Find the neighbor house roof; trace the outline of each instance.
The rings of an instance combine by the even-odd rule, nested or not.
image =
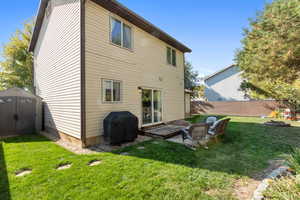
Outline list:
[[[158,28],[154,25],[134,12],[130,10],[115,0],[91,0],[94,2],[108,10],[113,13],[125,19],[131,23],[152,35],[183,52],[191,52],[191,49],[186,46],[175,39],[174,38]],[[35,47],[42,25],[46,7],[49,0],[41,0],[41,1],[37,17],[31,42],[29,48],[30,51],[33,51]]]
[[[227,67],[222,69],[223,70],[220,70],[210,75],[205,77],[204,80],[205,81],[206,81],[211,78],[212,78],[217,75],[226,71],[231,68],[236,67],[238,66],[236,65],[231,65]]]

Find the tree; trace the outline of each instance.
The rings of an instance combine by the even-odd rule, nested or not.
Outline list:
[[[184,77],[185,89],[188,89],[192,91],[192,97],[196,97],[197,98],[199,94],[199,90],[198,83],[199,80],[197,71],[194,71],[193,68],[192,64],[190,62],[186,62],[185,65]]]
[[[264,11],[259,13],[255,19],[250,21],[250,28],[245,30],[245,35],[242,41],[242,49],[238,50],[236,57],[236,62],[243,72],[242,75],[247,81],[242,86],[251,96],[258,97],[267,97],[286,102],[289,107],[294,110],[300,103],[300,87],[299,83],[300,77],[300,0],[276,0],[271,3],[266,5]]]
[[[3,48],[2,55],[5,61],[0,62],[0,66],[3,68],[0,71],[0,89],[6,89],[12,87],[18,87],[26,89],[33,91],[33,58],[32,54],[28,51],[28,47],[30,42],[33,28],[33,23],[29,22],[24,24],[23,30],[17,30],[10,39],[10,40]]]
[[[194,87],[193,92],[193,97],[198,98],[200,98],[204,99],[205,97],[205,85],[201,84],[197,85],[199,86]]]
[[[198,74],[197,72],[193,70],[193,67],[191,63],[190,62],[186,62],[185,65],[184,81],[185,83],[185,89],[189,89],[192,90],[197,86],[198,78]]]

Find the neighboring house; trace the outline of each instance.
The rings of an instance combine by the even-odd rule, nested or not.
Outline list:
[[[29,50],[34,53],[34,81],[36,93],[45,100],[44,121],[46,130],[58,133],[62,137],[84,146],[88,146],[102,142],[103,128],[103,120],[111,111],[130,111],[139,118],[139,127],[185,118],[184,65],[184,53],[192,51],[190,49],[130,10],[114,0],[42,0],[40,6]]]
[[[243,80],[241,76],[241,72],[238,66],[234,65],[232,65],[215,73],[205,78],[204,81],[206,87],[205,90],[205,96],[208,101],[245,101],[250,100],[246,97],[244,92],[240,90],[241,82],[242,84]]]

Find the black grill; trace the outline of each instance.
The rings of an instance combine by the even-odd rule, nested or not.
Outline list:
[[[131,142],[135,140],[137,138],[138,134],[138,118],[131,113],[129,112],[112,112],[105,118],[103,123],[104,129],[104,136],[107,142],[108,142],[112,145],[119,145],[126,142]]]

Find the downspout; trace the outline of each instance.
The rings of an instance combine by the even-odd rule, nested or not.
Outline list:
[[[186,117],[186,104],[185,89],[185,53],[183,53],[183,82],[184,90],[183,88],[184,98],[184,120]]]
[[[86,130],[86,86],[85,67],[85,0],[80,0],[80,8],[81,6],[80,15],[80,26],[81,42],[80,47],[81,47],[80,51],[81,61],[81,136],[82,146],[83,148],[87,147]]]
[[[32,89],[32,93],[35,95],[37,95],[35,83],[35,65],[36,59],[33,52],[28,52],[32,54],[32,61],[33,59],[32,68],[32,75],[31,79],[32,77],[31,83]]]

